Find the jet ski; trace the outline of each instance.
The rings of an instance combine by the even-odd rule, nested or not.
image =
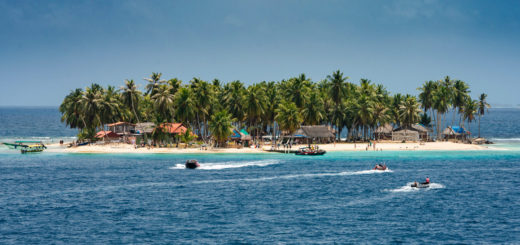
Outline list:
[[[424,182],[424,183],[413,182],[415,183],[411,184],[411,187],[416,188],[428,188],[430,187],[429,183]]]
[[[375,170],[380,170],[382,171],[387,170],[387,166],[385,165],[378,164],[372,169]]]
[[[198,160],[187,160],[185,164],[185,167],[188,169],[195,169],[201,166],[199,164],[197,161]]]

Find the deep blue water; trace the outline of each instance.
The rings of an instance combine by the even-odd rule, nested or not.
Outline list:
[[[520,110],[492,110],[482,121],[482,135],[496,139],[498,143],[495,151],[437,152],[329,152],[325,156],[311,157],[277,154],[149,155],[59,154],[47,152],[23,155],[13,151],[0,150],[0,244],[43,244],[156,243],[160,244],[255,243],[287,243],[291,244],[314,243],[520,243],[520,213],[517,206],[520,202],[520,145],[517,140],[520,136],[516,123],[520,116]],[[63,130],[56,109],[0,108],[0,137],[9,138],[51,137],[56,138],[75,135],[73,130]],[[433,183],[430,189],[414,190],[408,187],[411,181],[422,181],[428,175]],[[181,167],[184,160],[197,158],[202,164],[201,170],[186,170]],[[378,162],[386,162],[392,171],[386,172],[368,171]]]
[[[158,155],[58,155],[49,153],[36,155],[4,154],[0,156],[0,242],[17,244],[40,243],[46,244],[58,242],[67,244],[88,243],[287,243],[355,243],[364,242],[385,243],[392,242],[443,243],[520,242],[519,182],[520,170],[520,154],[509,152],[482,153],[478,152],[455,153],[449,152],[422,153],[418,152],[359,152],[355,153],[330,153],[323,157],[299,157],[292,155],[204,155],[200,156]],[[416,190],[407,187],[410,181],[422,180],[428,175],[434,184],[432,189]],[[198,158],[206,169],[188,170],[178,167],[187,158]],[[377,161],[386,161],[392,172],[378,173],[367,170]]]

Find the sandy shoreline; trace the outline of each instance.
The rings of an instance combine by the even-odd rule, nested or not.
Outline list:
[[[172,154],[202,154],[225,153],[269,153],[270,145],[266,145],[262,148],[244,148],[240,149],[232,148],[213,148],[206,150],[202,150],[199,148],[147,148],[139,148],[135,149],[132,145],[122,144],[95,145],[67,148],[58,144],[53,144],[48,146],[47,152],[68,153],[111,153],[115,154],[124,153],[131,153],[144,154],[148,153],[155,154],[159,153]],[[422,144],[416,143],[388,143],[377,143],[375,147],[375,151],[462,151],[485,150],[491,149],[485,145],[476,145],[448,142],[430,142]],[[339,151],[367,151],[368,144],[364,143],[339,143],[337,144],[323,144],[319,145],[320,148],[330,152]],[[294,150],[306,145],[293,145],[292,149]],[[374,151],[374,147],[368,147],[368,151]]]

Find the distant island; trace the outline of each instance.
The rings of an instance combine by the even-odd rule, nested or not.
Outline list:
[[[194,78],[186,84],[176,78],[163,81],[161,73],[154,73],[148,78],[146,86],[142,92],[133,80],[126,80],[120,88],[109,86],[105,88],[95,83],[84,89],[79,88],[72,91],[65,98],[59,108],[62,115],[61,119],[68,127],[78,129],[78,140],[73,146],[97,143],[102,144],[118,142],[131,145],[135,148],[240,148],[244,147],[259,148],[267,144],[272,150],[299,144],[328,144],[344,142],[357,143],[366,142],[371,148],[376,142],[423,143],[437,141],[451,141],[459,143],[475,143],[470,133],[470,122],[479,121],[478,135],[480,139],[480,119],[490,107],[486,100],[487,96],[484,92],[476,99],[471,98],[469,85],[461,80],[454,80],[447,76],[440,80],[424,82],[419,88],[418,96],[396,93],[392,94],[381,84],[377,84],[367,79],[361,79],[358,84],[349,82],[342,72],[338,70],[322,80],[314,82],[304,74],[286,80],[255,83],[247,86],[238,80],[223,84],[218,78],[210,82]],[[347,130],[347,138],[341,138],[342,130]]]

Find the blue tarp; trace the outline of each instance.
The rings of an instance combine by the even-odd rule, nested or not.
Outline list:
[[[451,127],[455,133],[457,133],[461,134],[465,133],[465,132],[464,128],[457,126],[453,126]]]
[[[233,129],[233,134],[229,137],[234,138],[239,138],[240,140],[241,136],[240,133],[235,129]]]

